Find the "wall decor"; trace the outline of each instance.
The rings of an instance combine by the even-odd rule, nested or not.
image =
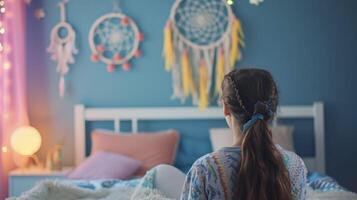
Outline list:
[[[206,108],[209,104],[211,96],[216,95],[220,95],[220,85],[226,72],[230,71],[241,57],[240,47],[244,47],[244,37],[240,22],[234,15],[230,7],[225,0],[176,0],[172,8],[170,16],[164,29],[164,40],[163,53],[165,60],[165,67],[167,71],[171,71],[173,82],[173,94],[172,98],[177,98],[184,102],[188,97],[192,97],[193,105],[198,105],[200,109]],[[215,90],[214,95],[211,91],[214,79],[215,81],[214,86]]]
[[[257,6],[261,4],[261,2],[262,4],[264,0],[250,0],[250,3],[253,5]]]
[[[60,75],[59,86],[59,95],[63,98],[65,91],[65,81],[64,76],[68,73],[69,69],[69,64],[73,64],[75,61],[73,56],[79,52],[75,46],[76,34],[72,26],[66,20],[66,15],[65,4],[69,1],[62,1],[59,3],[60,11],[60,22],[54,26],[51,32],[51,41],[47,51],[51,54],[51,58],[57,62],[57,71]],[[66,32],[65,36],[61,36],[61,30]]]
[[[143,41],[144,37],[140,31],[134,20],[121,12],[117,3],[114,3],[114,11],[110,13],[104,15],[100,17],[95,21],[90,30],[89,35],[89,44],[92,52],[91,59],[94,62],[103,61],[107,66],[107,72],[114,72],[117,65],[122,65],[122,69],[125,71],[129,71],[131,67],[129,60],[135,57],[140,57],[141,53],[139,46],[140,42]]]
[[[261,4],[261,2],[262,4],[264,0],[249,0],[250,4],[257,6]],[[226,0],[227,4],[229,5],[233,5],[234,4],[234,0]]]

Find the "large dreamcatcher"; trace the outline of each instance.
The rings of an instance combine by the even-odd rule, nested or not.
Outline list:
[[[194,105],[198,105],[201,109],[206,108],[209,104],[211,93],[212,84],[214,79],[215,96],[221,93],[220,85],[226,72],[230,71],[234,66],[236,61],[241,58],[240,47],[244,47],[244,37],[240,22],[234,15],[230,7],[225,0],[176,0],[172,8],[171,13],[164,30],[164,41],[163,54],[165,58],[165,69],[172,72],[173,86],[173,98],[177,98],[183,101],[191,95]]]
[[[114,3],[114,12],[106,14],[100,17],[95,21],[90,30],[89,37],[89,42],[92,53],[91,60],[94,62],[103,61],[107,66],[108,72],[113,72],[118,65],[122,65],[123,70],[127,71],[130,70],[130,64],[129,62],[132,57],[141,57],[141,52],[139,49],[139,44],[143,39],[143,34],[139,30],[136,24],[132,19],[121,12],[118,4]]]

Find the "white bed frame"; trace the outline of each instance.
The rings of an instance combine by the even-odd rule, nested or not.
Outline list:
[[[148,108],[144,107],[140,108],[86,108],[84,105],[80,104],[75,106],[75,152],[76,166],[85,159],[85,125],[86,121],[114,121],[114,131],[119,133],[120,127],[120,122],[124,120],[132,122],[132,132],[137,134],[139,121],[152,120],[191,120],[198,119],[202,120],[209,119],[224,119],[221,107],[212,107],[200,112],[196,107],[152,107]],[[303,159],[308,169],[325,173],[325,149],[324,114],[323,102],[316,102],[311,105],[297,106],[281,106],[278,110],[277,119],[312,119],[314,124],[315,153],[315,157],[304,157]]]

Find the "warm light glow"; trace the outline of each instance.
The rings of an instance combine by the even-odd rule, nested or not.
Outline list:
[[[21,155],[26,156],[31,156],[38,151],[41,145],[41,137],[39,132],[34,128],[30,126],[22,126],[24,127],[17,128],[13,134],[11,136],[11,146],[15,152]]]
[[[3,8],[0,8],[0,12],[3,13],[5,13],[6,10],[5,7],[1,7]]]
[[[3,65],[3,67],[5,70],[9,70],[11,67],[11,66],[10,62],[5,62]]]
[[[0,6],[4,6],[5,4],[4,0],[1,0],[0,2]]]
[[[2,27],[0,29],[0,34],[5,34],[5,29],[6,28]]]
[[[2,147],[2,152],[5,153],[9,152],[8,151],[7,147],[5,146]]]

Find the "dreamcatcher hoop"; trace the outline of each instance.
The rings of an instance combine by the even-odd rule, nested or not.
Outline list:
[[[54,38],[59,44],[63,45],[75,39],[75,34],[74,30],[70,24],[64,21],[61,22],[55,25],[51,31],[51,38]],[[59,34],[62,28],[66,30],[67,32],[67,36],[62,38]]]
[[[97,19],[93,24],[90,30],[88,40],[89,38],[89,45],[92,52],[92,61],[94,62],[101,61],[107,65],[107,69],[109,72],[113,72],[117,65],[122,65],[122,68],[126,71],[130,70],[130,65],[129,61],[134,57],[141,57],[141,52],[139,48],[140,43],[143,39],[143,36],[134,20],[129,17],[121,12],[118,4],[114,2],[114,12],[109,13],[102,16]]]
[[[177,34],[178,37],[180,37],[180,39],[184,41],[184,43],[188,44],[188,45],[198,49],[212,49],[216,47],[221,45],[222,42],[231,30],[230,27],[231,27],[234,16],[231,9],[228,4],[225,4],[226,9],[228,14],[227,16],[228,20],[228,24],[226,29],[222,35],[218,40],[211,44],[207,45],[200,45],[193,42],[188,39],[183,35],[181,34]],[[179,0],[175,0],[174,4],[171,9],[170,15],[170,19],[172,23],[172,27],[176,33],[180,33],[180,32],[177,25],[175,24],[177,23],[175,19],[176,11],[180,5],[180,3],[183,1]]]

